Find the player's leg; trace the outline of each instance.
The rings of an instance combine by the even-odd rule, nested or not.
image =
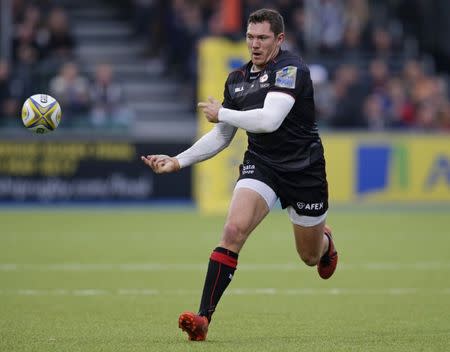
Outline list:
[[[308,217],[297,215],[291,206],[288,210],[293,226],[295,242],[297,251],[301,259],[309,266],[316,266],[327,249],[328,247],[328,240],[324,233],[325,219],[321,219],[308,223],[302,220],[305,218],[311,219],[316,217]]]
[[[297,251],[301,259],[309,266],[317,266],[320,277],[327,279],[334,273],[337,264],[338,256],[335,250],[330,230],[325,224],[328,206],[328,184],[326,179],[325,160],[321,158],[302,170],[295,172],[279,172],[278,175],[279,184],[277,189],[282,206],[287,208],[291,222],[293,223],[294,234]]]
[[[219,246],[234,252],[239,253],[245,242],[250,234],[269,212],[273,206],[277,199],[275,192],[268,186],[264,183],[260,181],[252,179],[242,179],[237,184],[231,202],[228,214],[219,244]]]
[[[223,293],[231,281],[237,266],[238,254],[252,231],[260,223],[270,210],[269,206],[261,195],[253,189],[239,187],[243,181],[239,181],[237,187],[234,192],[220,242],[211,254],[200,306],[199,314],[205,316],[210,320],[215,308]]]
[[[320,216],[315,217],[311,216],[298,215],[292,207],[288,207],[288,211],[293,225],[297,252],[302,260],[309,266],[318,266],[318,270],[319,274],[322,278],[327,279],[334,273],[337,265],[338,255],[335,249],[331,233],[331,229],[325,224],[326,213]]]
[[[213,251],[210,258],[200,305],[199,313],[185,312],[179,317],[179,326],[188,333],[190,339],[200,341],[205,339],[210,320],[221,297],[231,281],[237,266],[238,254],[250,234],[269,212],[276,201],[277,197],[272,189],[261,181],[250,179],[243,179],[238,182],[234,191],[221,239],[218,246]]]

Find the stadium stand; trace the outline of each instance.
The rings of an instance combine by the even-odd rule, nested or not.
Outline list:
[[[3,60],[0,68],[2,125],[11,126],[22,101],[33,92],[48,91],[52,79],[57,76],[63,64],[73,61],[78,65],[80,75],[90,83],[89,111],[79,116],[81,126],[112,128],[117,124],[98,123],[99,119],[92,118],[92,110],[99,111],[96,100],[120,99],[126,110],[118,125],[123,129],[127,124],[130,134],[148,136],[170,134],[186,139],[195,137],[195,113],[196,45],[199,39],[209,35],[223,35],[233,38],[242,38],[245,28],[244,18],[253,10],[264,6],[278,8],[285,15],[287,32],[286,48],[301,53],[311,68],[316,90],[319,121],[323,128],[384,130],[388,129],[437,130],[449,131],[450,127],[450,115],[448,65],[443,65],[442,54],[437,66],[435,58],[423,49],[431,49],[422,43],[428,38],[411,25],[414,13],[402,11],[406,5],[403,1],[337,0],[276,0],[270,1],[258,0],[235,2],[177,0],[169,1],[150,0],[116,1],[93,0],[31,1],[17,0],[13,2],[13,27],[12,65]],[[101,94],[93,86],[97,69],[102,63],[110,66],[114,89],[106,90]],[[241,19],[230,26],[224,11],[224,3],[242,5],[232,11]]]
[[[108,8],[106,4],[99,1],[85,1],[68,10],[72,17],[74,34],[78,43],[76,54],[79,61],[85,64],[86,71],[92,77],[98,64],[109,63],[117,80],[122,82],[125,99],[134,110],[133,129],[134,133],[146,133],[149,119],[153,130],[156,126],[169,123],[171,127],[163,127],[181,131],[192,130],[193,116],[189,103],[185,100],[177,98],[180,87],[178,82],[165,76],[164,65],[161,58],[156,57],[149,60],[145,57],[146,46],[142,40],[133,35],[133,28],[130,22],[121,19],[120,10]]]

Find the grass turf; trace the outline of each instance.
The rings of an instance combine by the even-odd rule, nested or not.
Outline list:
[[[448,208],[436,211],[385,209],[344,209],[330,212],[329,221],[333,228],[340,257],[340,268],[330,280],[319,280],[315,268],[308,268],[297,259],[290,224],[284,212],[273,212],[254,232],[241,253],[237,272],[213,319],[207,341],[203,343],[188,342],[177,326],[177,317],[183,310],[197,310],[209,253],[216,246],[224,217],[206,217],[190,211],[160,211],[153,208],[129,210],[36,210],[25,208],[0,212],[0,351],[309,351],[447,351],[450,338],[450,248]]]

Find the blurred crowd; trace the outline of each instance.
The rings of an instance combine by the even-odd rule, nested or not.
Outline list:
[[[285,48],[300,54],[311,67],[312,78],[315,85],[318,119],[322,126],[333,128],[382,130],[395,128],[450,131],[449,78],[435,71],[431,59],[419,52],[417,43],[403,31],[402,24],[380,5],[381,1],[354,0],[244,0],[238,13],[241,19],[239,28],[232,30],[227,26],[221,2],[205,0],[173,0],[169,2],[150,0],[134,0],[134,18],[136,31],[149,40],[149,46],[155,54],[164,54],[169,65],[169,71],[187,81],[194,81],[196,76],[196,45],[201,38],[211,35],[227,36],[236,39],[244,38],[247,18],[254,10],[264,7],[279,9],[285,19],[286,33]]]
[[[44,0],[38,1],[12,0],[13,36],[11,51],[12,61],[0,60],[0,126],[16,126],[20,123],[17,118],[20,114],[21,105],[28,97],[39,92],[46,92],[55,97],[64,108],[64,127],[126,127],[131,119],[132,112],[123,104],[123,91],[120,82],[115,81],[112,66],[107,63],[98,64],[92,74],[82,73],[76,60],[75,51],[77,43],[72,31],[69,17],[65,8],[58,6],[58,1]]]
[[[166,73],[180,80],[191,83],[196,81],[197,65],[196,48],[200,39],[206,36],[225,36],[238,40],[244,39],[247,16],[254,10],[264,7],[277,8],[285,18],[286,32],[285,48],[299,53],[310,66],[315,89],[319,123],[326,128],[333,128],[382,130],[395,128],[402,129],[435,130],[450,131],[449,78],[435,71],[432,58],[420,52],[414,38],[404,32],[402,24],[382,6],[383,1],[356,0],[242,0],[233,14],[240,19],[234,27],[224,15],[224,1],[202,0],[114,0],[109,3],[123,8],[132,22],[136,35],[147,43],[147,57],[162,57],[167,64]],[[30,1],[14,0],[14,21],[13,66],[0,61],[0,114],[4,122],[15,116],[20,103],[35,90],[33,75],[53,75],[47,80],[36,80],[50,83],[46,89],[64,104],[65,114],[86,114],[92,126],[103,126],[112,119],[120,126],[127,123],[130,112],[120,110],[119,102],[124,98],[121,86],[114,78],[112,67],[102,63],[90,77],[81,74],[73,54],[77,44],[72,32],[67,12],[50,1],[39,1],[39,6],[32,5]],[[38,62],[40,70],[32,69]]]

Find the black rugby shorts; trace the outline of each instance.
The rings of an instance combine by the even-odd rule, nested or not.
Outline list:
[[[279,198],[283,209],[291,205],[299,215],[314,216],[314,217],[323,215],[328,210],[328,184],[326,179],[325,162],[324,157],[305,168],[299,171],[282,171],[275,169],[248,153],[246,153],[243,162],[239,167],[240,173],[239,180],[244,179],[256,179],[268,185],[276,194]]]

